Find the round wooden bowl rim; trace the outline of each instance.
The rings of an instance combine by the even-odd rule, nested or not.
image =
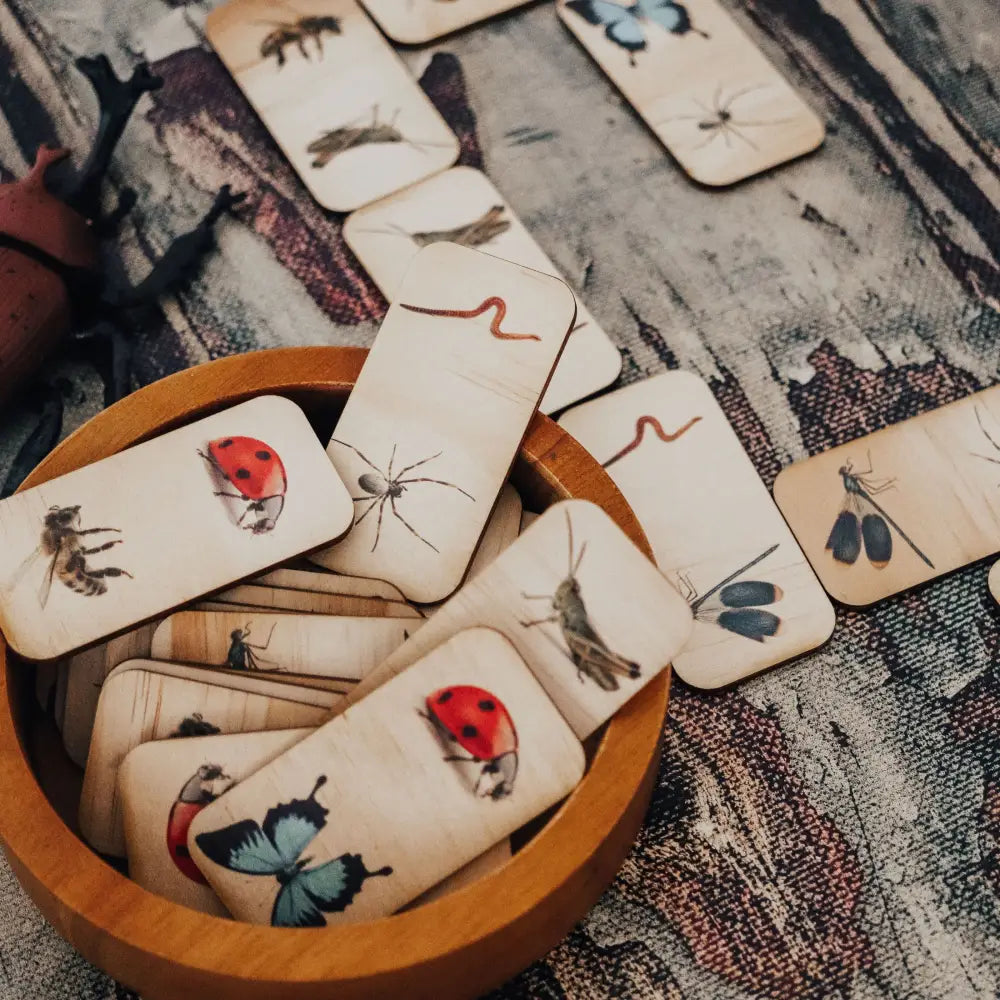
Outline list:
[[[669,691],[669,669],[639,692],[610,722],[583,781],[535,837],[501,869],[430,904],[369,923],[314,929],[274,929],[215,918],[170,902],[144,890],[101,860],[63,823],[41,789],[17,735],[5,643],[0,638],[0,839],[18,877],[45,915],[89,960],[139,989],[150,974],[183,968],[194,975],[189,981],[259,987],[313,983],[356,983],[385,974],[404,972],[514,931],[541,907],[568,908],[563,887],[585,880],[590,907],[614,872],[594,864],[603,843],[621,838],[624,816],[646,808]],[[219,408],[262,393],[350,392],[367,352],[360,348],[307,347],[270,350],[227,358],[175,374],[142,389],[99,414],[65,440],[25,481],[25,489]],[[531,424],[520,455],[565,495],[558,469],[572,462],[587,464],[587,477],[601,487],[576,486],[573,495],[598,501],[618,494],[602,468],[572,438],[540,413]],[[584,912],[553,913],[559,938],[523,939],[523,966],[546,952]],[[640,548],[649,553],[645,537],[623,499],[615,518]],[[615,844],[614,866],[624,858],[638,822],[633,814],[626,841]]]

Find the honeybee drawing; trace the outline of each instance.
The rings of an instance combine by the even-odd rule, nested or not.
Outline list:
[[[449,242],[472,248],[486,245],[509,230],[511,223],[503,217],[505,210],[504,206],[498,205],[490,208],[479,217],[468,223],[449,229],[410,232],[395,223],[389,223],[385,228],[360,230],[361,233],[388,235],[409,239],[417,246],[421,248],[440,242]]]
[[[287,60],[285,49],[293,44],[307,61],[312,59],[306,45],[307,40],[314,41],[317,54],[320,58],[324,55],[323,34],[340,35],[341,31],[340,19],[332,16],[302,16],[292,21],[260,21],[256,23],[269,25],[273,28],[260,43],[259,51],[262,58],[266,59],[274,57],[279,69],[285,65]]]
[[[566,647],[564,651],[576,667],[579,680],[583,683],[585,677],[589,678],[604,691],[619,690],[619,678],[636,679],[641,675],[640,665],[612,651],[590,621],[577,574],[586,550],[586,541],[574,559],[574,545],[572,524],[567,510],[566,517],[568,533],[568,563],[566,575],[551,595],[521,594],[526,600],[545,600],[550,602],[551,614],[539,619],[519,622],[522,627],[529,628],[558,623]]]
[[[88,548],[84,540],[88,536],[103,533],[121,533],[119,528],[107,527],[82,528],[81,523],[80,505],[70,506],[53,505],[44,517],[39,545],[22,563],[7,586],[8,591],[13,590],[38,559],[49,559],[38,593],[40,606],[44,609],[49,599],[53,581],[57,581],[73,592],[87,597],[100,596],[108,592],[107,579],[124,577],[132,579],[132,574],[119,567],[93,567],[87,557],[112,549],[125,541],[119,537]]]

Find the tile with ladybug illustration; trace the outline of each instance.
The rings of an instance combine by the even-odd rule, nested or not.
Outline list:
[[[407,3],[400,3],[395,0],[362,0],[365,8],[389,38],[398,43],[406,45],[422,44],[524,5],[531,0],[413,0]]]
[[[385,581],[340,575],[313,567],[303,569],[282,567],[245,581],[253,585],[350,597],[374,598],[395,602],[406,602],[403,594],[393,585]]]
[[[251,584],[240,584],[211,595],[211,603],[218,605],[234,605],[269,609],[273,611],[356,617],[385,617],[419,619],[423,617],[422,612],[407,602],[382,598],[309,591]]]
[[[297,0],[294,9],[265,0],[233,0],[209,13],[204,30],[209,41],[307,188],[320,205],[332,211],[348,212],[450,167],[459,155],[459,142],[397,55],[355,0]]]
[[[228,910],[239,919],[276,926],[321,926],[372,919],[392,913],[480,855],[571,792],[584,774],[584,754],[580,743],[510,643],[491,629],[472,629],[452,637],[417,664],[250,776],[195,817],[187,834],[190,854]]]
[[[203,665],[239,672],[318,676],[339,680],[343,691],[380,663],[402,643],[420,622],[402,619],[283,614],[233,612],[205,612],[183,611],[170,616],[157,626],[147,653],[152,659]]]
[[[259,396],[0,501],[0,628],[15,651],[32,661],[53,659],[132,627],[184,603],[336,539],[350,526],[352,501],[299,406],[278,396]]]
[[[708,385],[690,372],[673,371],[639,382],[567,411],[558,422],[605,467],[640,521],[660,569],[688,600],[696,621],[689,642],[673,659],[674,672],[686,682],[700,688],[718,688],[820,646],[829,638],[834,626],[834,609]]]
[[[304,686],[271,681],[232,672],[210,672],[199,667],[133,659],[116,667],[108,676],[101,691],[85,772],[78,819],[83,837],[97,852],[124,857],[121,804],[117,791],[117,772],[126,754],[139,745],[153,740],[318,726],[328,718],[340,695]]]
[[[151,656],[151,645],[157,622],[150,622],[69,657],[67,662],[66,705],[63,716],[62,734],[64,747],[71,760],[80,767],[85,766],[101,688],[107,675],[118,665],[130,659],[147,658]]]
[[[412,600],[429,604],[447,597],[461,583],[574,321],[576,301],[566,284],[555,278],[453,243],[427,245],[413,258],[340,417],[327,449],[335,468],[349,488],[356,512],[352,529],[338,544],[311,555],[312,560],[336,572],[388,580]]]
[[[159,740],[140,745],[127,754],[118,772],[118,793],[122,810],[124,835],[130,878],[141,886],[178,904],[217,916],[229,915],[193,862],[187,847],[187,832],[195,816],[218,797],[314,731],[311,727],[298,729]]]
[[[334,710],[339,714],[461,630],[478,626],[493,627],[510,639],[581,741],[591,734],[647,683],[668,666],[687,641],[692,631],[692,614],[684,599],[603,510],[588,501],[570,500],[553,505],[488,566],[441,607],[426,624],[347,694]]]
[[[856,607],[871,604],[1000,551],[1000,387],[993,387],[795,463],[780,472],[774,485],[775,500],[827,591],[837,600]]]
[[[558,0],[556,11],[566,27],[595,60],[688,175],[697,182],[711,186],[726,186],[817,149],[824,139],[824,125],[718,0],[638,0],[631,4],[614,0]]]
[[[407,267],[422,247],[444,240],[476,249],[556,277],[561,277],[556,267],[485,174],[470,167],[457,167],[355,212],[344,223],[344,238],[389,302],[394,301]],[[616,346],[578,299],[576,321],[539,408],[546,413],[554,412],[613,383],[621,373],[622,359]],[[426,1],[441,6],[439,0]]]

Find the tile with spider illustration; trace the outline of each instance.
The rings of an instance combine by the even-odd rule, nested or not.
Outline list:
[[[824,125],[717,0],[638,0],[630,5],[609,0],[558,0],[557,11],[564,24],[599,64],[690,177],[708,186],[726,186],[815,150],[824,140]]]
[[[458,158],[459,142],[409,72],[355,0],[299,0],[293,9],[267,0],[232,0],[208,14],[206,36],[313,197],[328,210],[347,212],[446,169]]]
[[[673,371],[639,382],[567,411],[559,423],[601,462],[640,520],[659,567],[687,599],[696,621],[689,641],[673,661],[674,670],[685,682],[700,688],[721,687],[810,650],[827,641],[834,626],[834,609],[707,384],[692,373]]]
[[[587,501],[573,500],[554,504],[496,558],[449,599],[410,638],[348,692],[334,710],[337,715],[463,629],[481,626],[493,628],[509,638],[579,738],[584,740],[669,664],[687,642],[692,630],[692,613],[684,599],[601,508]]]
[[[406,45],[422,44],[524,5],[531,0],[362,0],[364,6],[381,28],[393,41]]]
[[[393,302],[406,269],[420,248],[438,242],[450,242],[476,249],[559,278],[557,268],[527,230],[489,179],[480,171],[467,167],[456,167],[353,213],[344,224],[345,240],[388,300]],[[544,413],[556,411],[611,384],[619,376],[622,362],[619,350],[583,304],[577,299],[577,319],[540,405]]]
[[[340,543],[310,555],[311,560],[336,572],[383,579],[398,587],[409,600],[430,604],[447,596],[461,583],[576,316],[575,298],[559,279],[452,243],[437,243],[421,249],[411,262],[328,444],[328,455],[350,491],[356,509],[353,527]]]
[[[28,660],[50,660],[96,643],[215,590],[335,540],[351,526],[353,504],[302,409],[280,396],[257,396],[0,501],[0,627],[13,649]]]
[[[1000,387],[994,387],[793,464],[778,474],[774,487],[776,501],[827,591],[836,599],[851,606],[868,605],[1000,551]]]

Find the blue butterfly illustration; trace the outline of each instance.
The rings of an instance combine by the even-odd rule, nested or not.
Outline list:
[[[693,32],[707,38],[707,34],[692,25],[687,9],[678,0],[638,0],[630,6],[624,6],[611,0],[569,0],[566,6],[576,12],[592,25],[604,26],[606,36],[611,42],[628,51],[630,64],[635,65],[634,52],[646,50],[647,44],[643,22],[656,24],[668,32],[681,36]]]
[[[389,866],[368,872],[359,854],[345,854],[334,860],[309,868],[305,867],[312,859],[299,856],[325,825],[329,810],[318,803],[314,797],[327,780],[325,775],[318,778],[308,798],[282,803],[268,810],[261,825],[253,820],[243,820],[219,830],[199,834],[195,839],[200,850],[216,864],[241,874],[274,876],[280,886],[271,914],[271,925],[278,927],[323,927],[326,923],[323,913],[341,912],[351,903],[367,878],[393,874]]]

